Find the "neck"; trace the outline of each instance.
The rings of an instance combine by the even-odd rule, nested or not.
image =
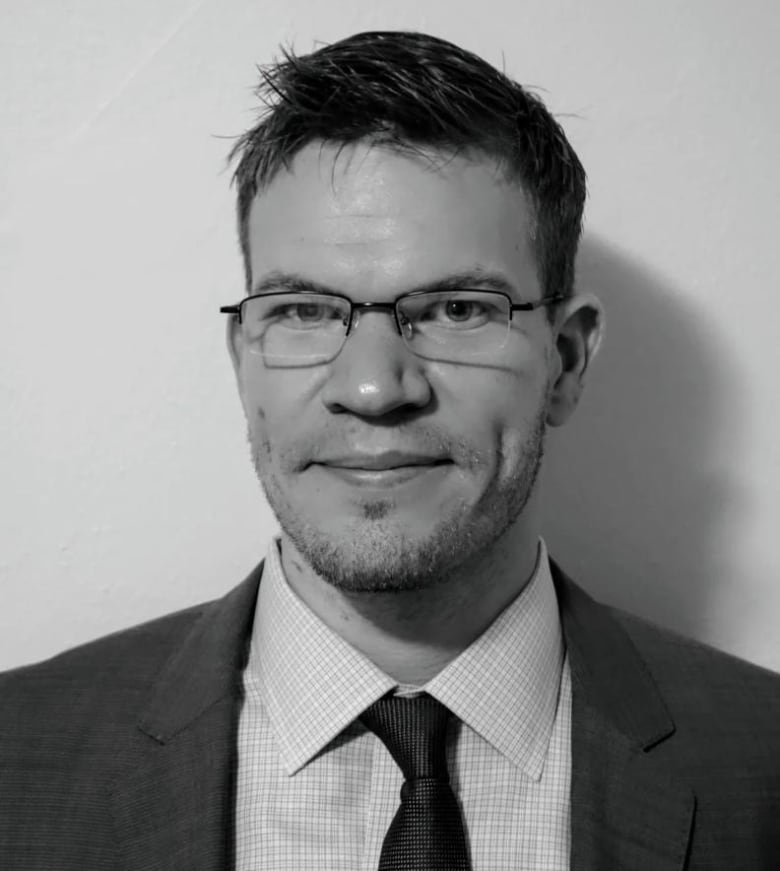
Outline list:
[[[350,593],[334,588],[312,571],[286,537],[282,535],[282,562],[288,582],[294,591],[325,624],[399,683],[418,686],[430,680],[472,643],[521,592],[533,576],[538,554],[538,529],[526,519],[519,521],[498,540],[488,553],[461,567],[439,583],[423,590],[406,592]]]

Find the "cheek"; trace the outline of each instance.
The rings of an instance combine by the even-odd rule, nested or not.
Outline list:
[[[264,396],[257,381],[256,375],[247,375],[242,373],[240,380],[240,392],[242,404],[247,421],[250,427],[255,427],[258,421],[264,421],[266,414]]]
[[[311,416],[312,398],[316,396],[322,376],[309,370],[279,370],[272,372],[260,366],[247,366],[241,374],[241,400],[248,423],[253,430],[262,432],[270,441],[282,443],[293,438],[306,424],[306,420]]]
[[[470,395],[480,398],[463,409],[462,421],[475,421],[474,435],[481,443],[482,449],[489,452],[495,466],[505,466],[515,464],[524,453],[530,439],[534,437],[542,419],[546,416],[547,396],[547,377],[540,371],[519,377],[515,375],[498,379],[490,387],[472,388]]]
[[[460,416],[465,425],[474,420],[478,429],[483,427],[494,432],[515,432],[524,430],[536,416],[540,405],[546,399],[547,387],[546,370],[541,366],[532,368],[530,366],[513,370],[493,372],[487,377],[475,378],[472,384],[464,378],[459,385],[459,395],[462,408]]]

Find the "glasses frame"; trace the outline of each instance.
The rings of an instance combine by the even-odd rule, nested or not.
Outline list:
[[[383,302],[355,302],[343,294],[333,293],[320,294],[307,291],[296,291],[292,290],[249,295],[237,303],[219,307],[220,313],[237,316],[240,325],[242,321],[242,307],[254,298],[278,296],[314,295],[343,300],[350,307],[348,320],[346,326],[345,339],[350,335],[354,321],[355,310],[370,309],[392,312],[399,336],[404,337],[398,307],[403,300],[422,296],[440,295],[442,291],[420,290],[403,294],[393,301]],[[449,292],[456,293],[471,291],[505,298],[509,308],[509,320],[511,324],[515,311],[532,311],[545,306],[557,304],[568,298],[565,294],[558,294],[532,302],[514,303],[509,295],[503,292],[479,288],[459,288]]]

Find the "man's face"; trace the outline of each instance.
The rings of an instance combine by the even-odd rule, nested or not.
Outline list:
[[[364,309],[339,355],[328,364],[271,368],[244,346],[239,326],[231,324],[229,339],[256,469],[284,535],[321,577],[344,590],[415,589],[443,580],[457,567],[482,554],[516,522],[532,492],[541,457],[550,388],[557,371],[552,331],[544,309],[516,314],[506,347],[480,364],[435,361],[415,356],[404,343],[388,311]],[[337,147],[316,143],[299,152],[289,172],[282,170],[253,204],[249,219],[249,246],[253,287],[273,270],[301,276],[361,302],[391,300],[422,285],[464,270],[502,275],[511,285],[514,301],[532,301],[542,296],[535,261],[530,248],[531,212],[523,192],[501,181],[492,163],[458,157],[434,169],[425,162],[361,144],[345,148],[334,165]]]

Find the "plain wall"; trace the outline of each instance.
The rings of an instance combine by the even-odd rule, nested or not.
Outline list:
[[[760,664],[780,670],[780,548],[780,449],[778,312],[780,155],[780,6],[773,0],[593,0],[354,2],[214,0],[35,0],[29,3],[0,3],[0,399],[3,415],[0,437],[0,669],[23,664],[109,632],[227,592],[257,564],[276,525],[254,478],[218,307],[243,295],[226,156],[232,140],[255,118],[256,64],[274,60],[283,41],[302,53],[365,29],[419,29],[454,40],[536,90],[560,118],[588,171],[590,195],[578,281],[607,305],[607,336],[580,410],[571,425],[552,433],[548,455],[545,538],[557,559],[593,594]]]

